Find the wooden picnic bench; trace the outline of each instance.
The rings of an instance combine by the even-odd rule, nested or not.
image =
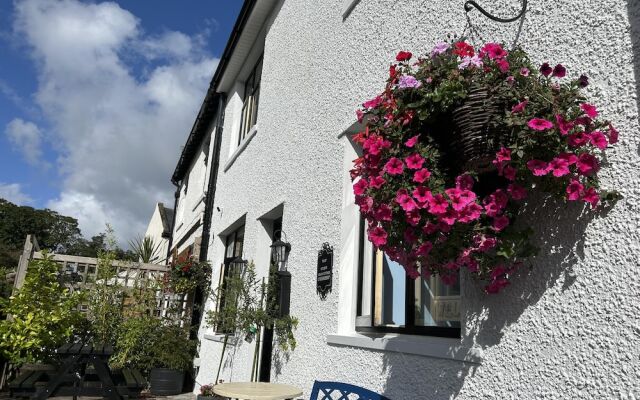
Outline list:
[[[46,399],[54,395],[71,396],[75,399],[79,396],[101,396],[108,399],[124,399],[137,398],[142,390],[148,385],[140,371],[133,369],[126,369],[119,371],[110,371],[108,364],[108,359],[113,353],[112,345],[96,344],[70,343],[60,347],[56,352],[61,362],[56,371],[27,371],[20,375],[9,384],[12,397],[23,397],[40,400]]]

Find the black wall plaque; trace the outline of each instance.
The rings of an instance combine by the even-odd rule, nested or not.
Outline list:
[[[332,291],[333,259],[333,247],[328,244],[330,243],[324,243],[321,250],[318,253],[317,276],[317,291],[321,298],[325,299],[328,293]]]

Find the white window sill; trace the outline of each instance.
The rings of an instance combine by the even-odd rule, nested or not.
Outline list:
[[[216,342],[224,343],[225,338],[225,334],[204,334],[204,339]],[[227,342],[230,345],[235,346],[237,342],[237,338],[234,336],[229,336]]]
[[[251,129],[244,140],[233,153],[229,158],[225,164],[223,170],[225,172],[230,168],[238,157],[245,149],[256,134],[258,126],[256,123]]]
[[[326,340],[328,344],[334,345],[356,347],[380,351],[389,351],[445,359],[481,364],[483,359],[483,351],[479,348],[463,346],[458,339],[422,336],[394,334],[384,334],[373,336],[354,333],[349,335],[329,334]]]

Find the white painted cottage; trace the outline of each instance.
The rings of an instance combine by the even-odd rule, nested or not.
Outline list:
[[[314,380],[336,380],[366,387],[393,399],[625,399],[640,398],[640,152],[638,91],[640,87],[640,3],[634,1],[532,0],[523,20],[509,24],[494,23],[475,11],[464,14],[463,1],[313,0],[246,0],[172,179],[178,186],[172,248],[179,252],[201,237],[205,256],[213,265],[213,286],[221,283],[220,267],[237,255],[255,262],[259,273],[266,276],[274,233],[282,229],[291,245],[287,269],[292,273],[291,311],[300,321],[296,334],[299,348],[288,354],[262,352],[260,379],[301,386],[307,399]],[[519,42],[537,62],[561,61],[571,74],[588,73],[590,80],[589,92],[619,129],[622,141],[608,153],[610,166],[602,171],[603,186],[619,190],[624,197],[610,212],[586,219],[574,208],[541,208],[530,221],[541,236],[541,253],[534,261],[535,268],[515,277],[511,286],[497,295],[485,295],[481,286],[463,274],[459,288],[448,291],[432,286],[432,296],[411,288],[390,269],[379,273],[380,256],[373,256],[362,230],[348,172],[357,150],[348,138],[356,130],[354,110],[363,101],[382,90],[389,63],[400,49],[424,54],[448,34],[470,34],[473,41]],[[219,363],[222,335],[201,325],[197,385],[212,383]],[[224,358],[221,378],[227,381],[249,381],[255,345],[240,338]],[[318,253],[324,242],[334,247],[333,289],[323,300],[316,291]],[[508,16],[519,12],[519,1],[498,0],[481,2],[491,13]],[[405,319],[403,310],[416,306],[425,311],[420,318]],[[371,290],[374,281],[390,285],[387,291]]]
[[[160,202],[155,205],[153,213],[149,221],[144,237],[150,237],[157,248],[157,249],[153,256],[157,257],[157,262],[164,264],[168,255],[169,242],[171,237],[172,229],[171,224],[173,220],[173,209],[165,207],[163,203]]]

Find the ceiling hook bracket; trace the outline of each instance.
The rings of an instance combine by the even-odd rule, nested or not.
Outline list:
[[[512,18],[502,18],[494,16],[489,13],[485,10],[473,0],[470,0],[465,2],[464,6],[465,12],[469,13],[468,12],[475,8],[488,18],[494,21],[504,23],[508,23],[513,22],[521,18],[525,13],[527,9],[527,0],[522,0],[522,8],[519,14]]]

